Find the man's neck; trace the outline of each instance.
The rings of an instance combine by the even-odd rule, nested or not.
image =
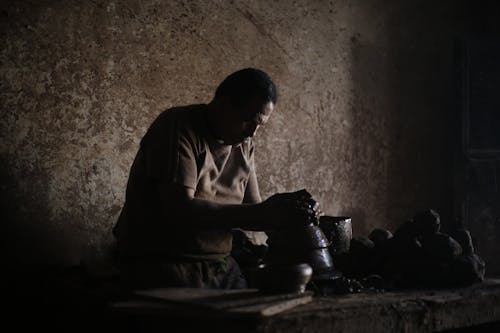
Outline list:
[[[218,133],[222,132],[221,131],[218,125],[220,123],[218,120],[218,114],[219,116],[217,103],[213,101],[211,101],[207,106],[207,112],[205,112],[205,119],[207,123],[207,128],[212,137],[216,140],[215,141],[221,144],[224,144],[224,140],[222,138]]]

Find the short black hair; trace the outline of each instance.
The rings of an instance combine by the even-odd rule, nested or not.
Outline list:
[[[228,97],[235,107],[239,107],[250,101],[252,98],[258,97],[267,102],[277,103],[277,90],[274,83],[268,74],[261,70],[253,68],[244,68],[233,73],[226,77],[222,83],[218,87],[215,93],[215,98]]]

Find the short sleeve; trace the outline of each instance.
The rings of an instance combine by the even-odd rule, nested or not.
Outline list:
[[[199,144],[197,144],[197,137],[189,123],[173,115],[169,116],[159,117],[153,124],[141,143],[141,149],[143,149],[146,157],[146,167],[148,178],[159,183],[173,183],[194,189],[196,188],[197,174],[197,157],[199,154]]]

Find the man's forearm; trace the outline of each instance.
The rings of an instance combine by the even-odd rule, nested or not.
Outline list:
[[[170,186],[159,186],[160,197],[164,207],[165,217],[173,216],[175,221],[183,226],[203,229],[238,228],[254,231],[263,231],[282,227],[291,223],[304,223],[309,213],[303,208],[311,203],[310,194],[304,190],[293,192],[276,194],[259,203],[227,204],[215,202],[195,197],[194,189],[169,183]]]
[[[180,207],[188,222],[195,227],[224,228],[242,228],[248,230],[265,230],[265,221],[263,218],[263,206],[261,203],[255,204],[223,204],[196,198],[185,201]]]
[[[174,216],[174,223],[180,223],[182,226],[199,228],[214,229],[227,228],[225,229],[238,228],[242,228],[248,230],[262,230],[267,229],[265,227],[266,205],[262,203],[226,204],[216,202],[194,197],[194,190],[180,185],[169,183],[167,184],[160,184],[158,188],[162,204],[165,217],[170,219]]]

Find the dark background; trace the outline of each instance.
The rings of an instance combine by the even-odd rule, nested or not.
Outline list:
[[[500,234],[499,189],[500,166],[499,59],[500,5],[495,1],[321,1],[313,2],[270,1],[170,1],[119,1],[0,1],[0,107],[0,166],[2,246],[6,276],[20,290],[31,290],[43,283],[47,272],[56,275],[69,268],[104,277],[113,269],[108,266],[113,243],[110,231],[121,209],[128,171],[142,135],[156,115],[169,106],[209,101],[217,84],[230,72],[249,65],[267,70],[278,84],[281,98],[271,123],[257,135],[257,166],[263,198],[280,191],[308,188],[328,215],[351,215],[355,236],[363,236],[375,227],[394,229],[421,208],[435,208],[441,215],[444,232],[463,225],[471,230],[479,254],[486,260],[488,276],[500,275],[497,257]]]

